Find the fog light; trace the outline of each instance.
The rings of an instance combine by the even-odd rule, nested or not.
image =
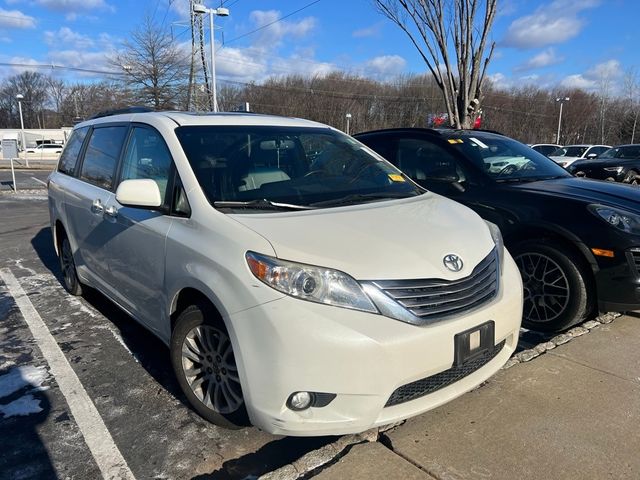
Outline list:
[[[302,391],[291,394],[287,403],[289,408],[293,410],[300,411],[304,410],[310,407],[312,403],[313,399],[313,394],[309,392]]]

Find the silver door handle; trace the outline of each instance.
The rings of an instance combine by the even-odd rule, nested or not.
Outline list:
[[[95,199],[97,200],[94,200],[91,207],[91,211],[96,214],[102,214],[104,210],[104,208],[102,204],[100,199]]]
[[[107,215],[114,218],[117,217],[118,211],[115,206],[111,205],[107,207],[104,210],[105,215]]]

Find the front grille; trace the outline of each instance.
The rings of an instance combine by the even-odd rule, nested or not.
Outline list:
[[[630,265],[632,269],[636,276],[640,276],[640,248],[633,248],[628,251],[628,257]]]
[[[499,344],[488,350],[481,355],[461,365],[453,367],[445,371],[410,383],[402,386],[395,390],[387,401],[385,407],[389,407],[410,401],[419,398],[448,386],[465,377],[471,374],[489,362],[498,355],[505,345],[505,339]]]
[[[497,294],[499,273],[497,252],[494,250],[478,264],[470,275],[462,279],[452,281],[437,279],[375,281],[374,284],[386,294],[414,315],[426,321],[461,313],[474,309],[489,301]]]

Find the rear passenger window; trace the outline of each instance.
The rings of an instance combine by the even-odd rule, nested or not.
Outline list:
[[[84,128],[79,128],[73,131],[68,141],[66,146],[61,155],[58,166],[58,171],[72,176],[75,175],[75,171],[79,154],[85,138],[88,131],[89,127],[82,127]]]
[[[83,160],[81,172],[81,178],[100,187],[107,189],[111,189],[113,185],[113,179],[117,162],[125,137],[127,130],[127,126],[112,126],[104,127],[94,128]]]
[[[160,134],[154,130],[144,127],[134,127],[125,153],[123,162],[121,180],[136,179],[151,179],[155,181],[159,188],[162,198],[165,198],[172,160],[169,151]]]

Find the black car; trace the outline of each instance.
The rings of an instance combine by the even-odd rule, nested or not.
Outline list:
[[[611,148],[602,153],[594,160],[579,160],[567,167],[567,171],[577,176],[603,180],[608,180],[632,184],[636,185],[640,184],[640,144],[629,144]]]
[[[640,309],[640,189],[626,185],[575,178],[551,160],[517,141],[496,133],[474,130],[390,129],[359,134],[355,137],[395,164],[417,183],[427,189],[465,204],[485,219],[498,225],[502,231],[506,244],[522,273],[525,293],[523,321],[527,327],[557,332],[581,321],[598,308],[602,311],[624,311]]]

